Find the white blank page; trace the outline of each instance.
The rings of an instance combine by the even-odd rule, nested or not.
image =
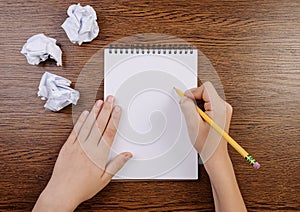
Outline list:
[[[171,53],[163,54],[158,54],[158,51],[142,54],[135,51],[133,53],[117,50],[117,53],[105,48],[104,61],[104,96],[113,95],[116,97],[116,104],[122,107],[122,115],[117,133],[111,151],[111,158],[117,154],[126,151],[132,152],[133,158],[115,175],[114,179],[198,179],[198,156],[191,143],[188,134],[185,120],[178,103],[179,98],[173,88],[174,86],[182,90],[197,86],[197,50],[190,51],[186,54],[174,54],[174,49]]]

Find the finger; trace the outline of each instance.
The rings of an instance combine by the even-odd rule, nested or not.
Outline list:
[[[191,88],[193,89],[189,89],[184,92],[184,94],[187,98],[188,97],[192,99],[195,99],[194,92],[198,89],[200,88]]]
[[[66,143],[70,143],[73,144],[77,139],[77,137],[85,121],[88,116],[89,112],[87,111],[83,111],[79,117],[71,133],[66,142]]]
[[[98,100],[94,105],[86,120],[79,133],[78,138],[79,142],[85,142],[87,138],[90,133],[92,127],[95,121],[96,120],[100,110],[103,103],[103,101],[102,100]]]
[[[91,132],[89,136],[88,141],[97,145],[99,145],[98,144],[103,133],[106,127],[110,117],[113,107],[114,101],[114,97],[112,96],[108,96],[102,107],[102,108],[92,128]]]
[[[180,101],[180,103],[181,109],[184,115],[189,133],[190,139],[193,144],[195,143],[198,135],[199,128],[199,124],[200,126],[204,124],[204,122],[198,113],[196,109],[196,105],[194,103],[190,98],[186,97],[182,97]]]
[[[220,98],[217,92],[211,82],[205,82],[205,83],[200,86],[201,87],[191,89],[186,91],[185,93],[185,97],[186,96],[193,99],[203,99],[206,104],[203,105],[206,106],[205,110],[212,110],[211,105],[212,107],[211,101],[213,101],[219,99],[221,99]]]
[[[116,106],[113,111],[111,115],[111,117],[103,134],[103,136],[102,136],[98,146],[102,160],[101,162],[106,164],[110,151],[110,149],[115,137],[119,123],[121,115],[121,108],[118,106]]]
[[[211,82],[208,81],[204,83],[203,86],[204,90],[203,88],[203,93],[202,97],[205,102],[211,102],[215,100],[220,100],[221,98],[218,94],[215,88]]]
[[[212,104],[210,100],[209,102],[205,102],[204,105],[205,112],[210,111],[212,111]]]
[[[132,154],[129,152],[123,152],[115,157],[112,161],[110,161],[106,167],[106,169],[102,176],[102,180],[104,180],[104,182],[108,183],[111,179],[125,164],[131,157],[132,159]]]
[[[226,121],[225,130],[228,134],[229,130],[230,124],[233,111],[233,107],[228,103],[226,101]]]

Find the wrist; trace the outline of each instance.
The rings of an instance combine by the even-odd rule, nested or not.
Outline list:
[[[61,192],[51,189],[47,186],[44,190],[40,195],[34,207],[33,211],[50,211],[48,212],[55,211],[74,211],[78,204],[74,202],[71,198]]]
[[[216,153],[209,159],[204,163],[204,166],[210,178],[216,175],[220,175],[220,173],[224,173],[224,172],[232,167],[232,163],[228,153],[226,150],[226,152],[218,153],[216,155]]]

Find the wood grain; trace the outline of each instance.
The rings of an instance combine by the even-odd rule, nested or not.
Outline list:
[[[230,151],[239,184],[249,211],[287,211],[300,210],[300,181],[299,177],[300,161],[299,155],[300,149],[300,18],[300,1],[220,1],[176,0],[154,1],[147,0],[129,1],[80,1],[82,5],[91,4],[97,12],[100,34],[93,42],[79,47],[71,44],[60,26],[66,17],[66,10],[73,1],[23,1],[19,0],[5,1],[1,0],[0,66],[1,70],[0,87],[0,127],[0,211],[26,211],[31,210],[38,196],[48,181],[59,150],[73,127],[72,108],[68,107],[57,113],[43,110],[43,103],[36,95],[38,83],[45,70],[66,77],[74,83],[85,64],[100,48],[120,38],[139,33],[165,33],[182,38],[193,44],[206,55],[216,70],[223,84],[227,101],[233,105],[234,111],[231,127],[231,135],[260,161],[262,168],[256,171],[249,167],[235,151]],[[147,211],[214,211],[208,176],[201,166],[201,180],[192,182],[157,181],[153,182],[113,182],[95,197],[79,206],[78,211],[117,211],[124,210]],[[63,67],[57,67],[53,61],[48,61],[38,66],[29,66],[20,51],[27,38],[36,33],[44,33],[58,40],[63,52]],[[103,88],[100,88],[99,97]]]

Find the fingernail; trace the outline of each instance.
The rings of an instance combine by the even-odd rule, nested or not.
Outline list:
[[[189,97],[193,97],[193,93],[192,92],[197,89],[195,88],[188,90],[184,92],[184,95]]]
[[[103,102],[102,100],[98,100],[96,103],[97,108],[98,107],[102,107],[101,106]]]
[[[108,102],[113,103],[114,99],[114,97],[112,96],[108,96],[107,100]]]
[[[120,112],[121,110],[122,109],[118,106],[115,106],[114,110],[117,112]]]
[[[130,153],[124,153],[125,159],[128,160],[131,158],[132,158],[132,154]]]

